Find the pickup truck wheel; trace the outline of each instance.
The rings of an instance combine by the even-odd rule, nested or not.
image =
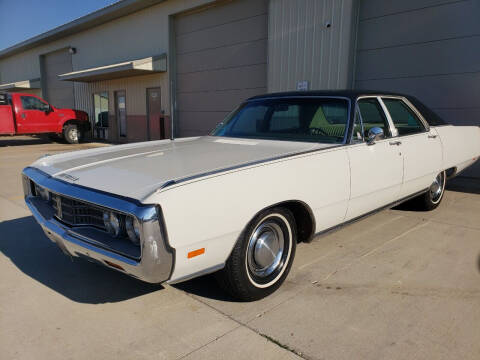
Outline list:
[[[437,175],[434,181],[427,192],[418,198],[421,209],[427,211],[435,209],[440,203],[443,198],[446,182],[446,173],[447,172],[443,171]]]
[[[64,138],[68,143],[73,144],[77,144],[81,141],[82,134],[80,130],[77,126],[78,125],[70,124],[65,126],[63,132]]]
[[[295,253],[297,238],[295,220],[292,213],[287,209],[279,207],[265,210],[255,217],[242,233],[226,263],[225,268],[218,273],[217,278],[221,286],[234,297],[243,301],[251,301],[260,299],[272,293],[283,283],[292,265]]]

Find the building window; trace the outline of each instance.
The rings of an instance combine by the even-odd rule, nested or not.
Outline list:
[[[94,112],[95,116],[94,120],[95,132],[96,137],[101,138],[106,138],[107,136],[106,130],[107,130],[109,125],[108,122],[108,113],[109,105],[108,92],[105,91],[103,92],[94,93]]]

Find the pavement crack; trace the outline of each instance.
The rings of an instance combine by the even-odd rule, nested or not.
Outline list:
[[[227,331],[223,334],[208,342],[189,352],[188,353],[183,355],[176,359],[179,360],[180,360],[185,358],[199,350],[215,342],[234,331],[242,326],[239,325]]]
[[[183,290],[179,290],[186,295],[195,300],[236,323],[239,325],[213,340],[207,343],[185,355],[179,358],[179,360],[184,358],[194,352],[214,342],[242,326],[246,328],[260,336],[266,339],[270,342],[294,354],[303,359],[308,360],[314,360],[314,358],[309,357],[304,355],[304,354],[273,338],[268,335],[262,333],[256,329],[250,326],[246,323],[244,323],[236,319],[232,316],[216,308],[199,298]],[[278,306],[281,304],[277,304],[274,308]],[[267,311],[263,312],[266,313]]]

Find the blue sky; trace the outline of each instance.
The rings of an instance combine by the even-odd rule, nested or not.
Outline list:
[[[0,50],[47,31],[51,29],[111,4],[117,2],[117,0],[0,0]]]

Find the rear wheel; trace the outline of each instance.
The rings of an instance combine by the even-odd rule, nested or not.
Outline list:
[[[297,237],[294,217],[289,210],[277,207],[265,210],[255,217],[242,233],[223,269],[217,275],[220,285],[235,298],[245,301],[253,301],[264,297],[272,293],[283,283],[292,265],[295,253]]]
[[[63,134],[63,136],[66,141],[71,144],[76,144],[80,142],[83,136],[82,132],[77,125],[73,124],[69,124],[64,127]]]
[[[446,182],[446,173],[447,172],[443,171],[437,175],[434,181],[427,192],[418,198],[418,203],[421,208],[422,209],[427,211],[435,209],[440,203],[443,198]]]

